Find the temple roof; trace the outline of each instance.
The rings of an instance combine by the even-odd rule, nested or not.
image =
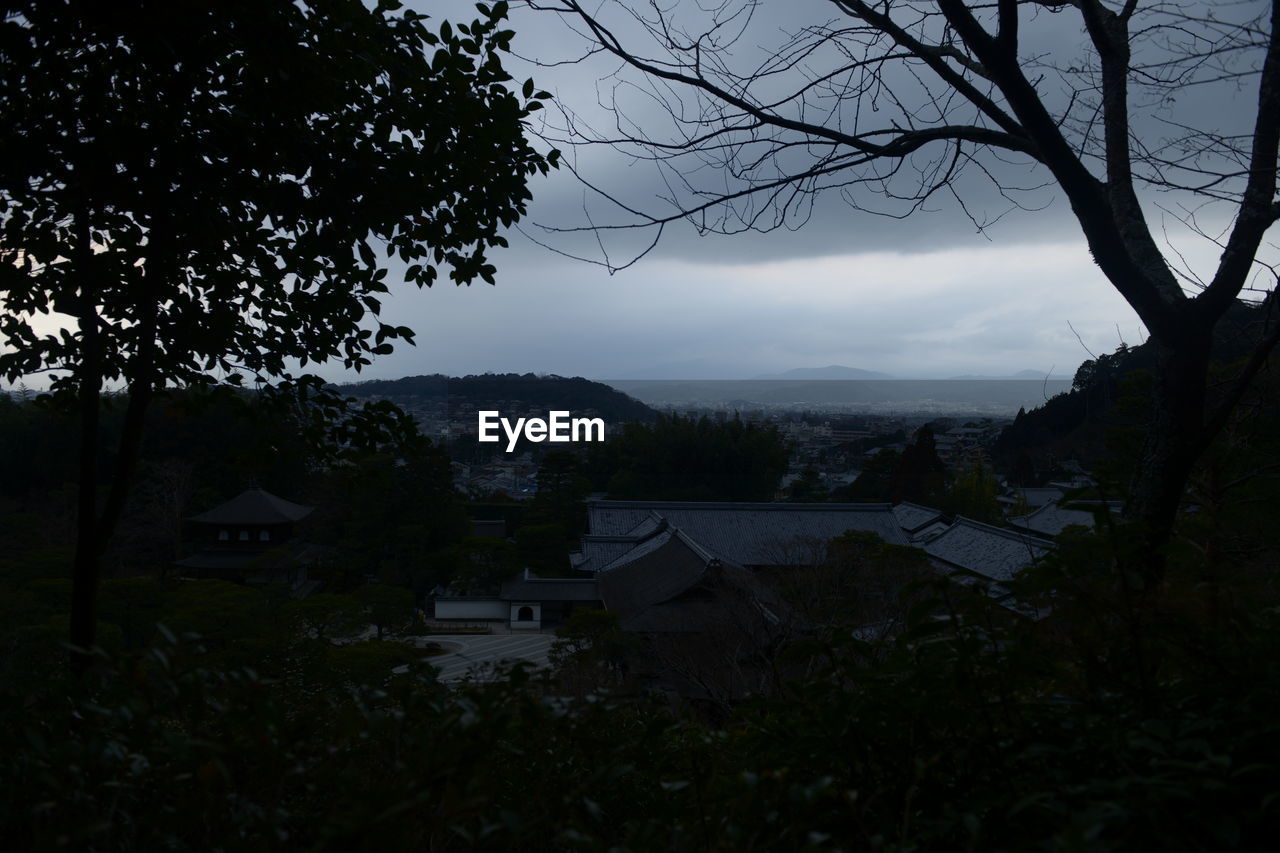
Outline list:
[[[216,508],[192,517],[191,521],[208,524],[227,525],[264,525],[281,524],[297,521],[313,512],[313,507],[296,504],[273,495],[259,488],[251,488]]]
[[[669,526],[678,529],[714,557],[742,566],[783,565],[806,562],[829,540],[851,529],[875,532],[887,543],[904,545],[909,542],[889,504],[784,503],[632,501],[595,501],[588,503],[589,534],[582,538],[582,555],[574,563],[575,568],[586,571],[607,571],[647,552],[630,553],[638,547],[660,547],[666,539],[655,542]]]
[[[1011,580],[1016,573],[1053,549],[1053,543],[1030,534],[977,522],[959,516],[948,529],[925,544],[924,549],[927,554],[950,565],[970,571],[1002,583]]]

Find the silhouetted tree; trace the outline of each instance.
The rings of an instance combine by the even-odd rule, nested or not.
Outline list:
[[[924,504],[936,503],[945,489],[946,468],[937,455],[935,439],[931,427],[926,424],[917,431],[914,442],[904,450],[889,490],[889,500],[894,503],[905,501]]]
[[[513,34],[499,28],[507,5],[481,6],[482,19],[468,26],[427,29],[424,16],[385,0],[372,9],[355,0],[319,3],[182,0],[165,3],[6,2],[0,32],[0,288],[2,292],[0,374],[9,379],[48,370],[56,396],[78,400],[80,427],[78,533],[70,640],[82,650],[93,646],[99,561],[125,503],[148,402],[168,385],[282,380],[285,387],[318,390],[318,378],[294,376],[292,366],[337,358],[356,370],[413,332],[378,320],[388,270],[378,253],[407,262],[406,280],[431,285],[445,266],[457,283],[494,279],[485,249],[505,243],[498,230],[524,214],[528,175],[549,170],[557,156],[536,153],[523,136],[523,119],[541,104],[530,80],[517,95],[499,61]],[[128,402],[108,496],[99,504],[99,402],[104,383],[123,384]],[[68,328],[53,331],[35,321],[49,311],[68,316]],[[319,415],[336,413],[339,401],[323,395]]]
[[[576,539],[585,527],[585,500],[591,489],[591,482],[582,472],[581,461],[577,455],[569,451],[555,450],[547,453],[542,459],[536,476],[537,491],[530,503],[526,519],[529,524],[557,525],[562,529],[562,538]]]
[[[824,501],[829,497],[828,489],[821,479],[820,473],[811,466],[801,471],[797,478],[788,489],[788,500],[795,502],[805,502]]]
[[[632,200],[618,202],[624,220],[606,223],[597,213],[586,228],[655,227],[686,217],[702,229],[728,233],[798,224],[811,214],[812,195],[834,188],[858,208],[904,217],[940,196],[961,194],[965,166],[992,180],[1013,208],[1027,198],[1027,185],[1000,180],[1010,160],[1029,167],[1066,196],[1097,265],[1146,326],[1156,366],[1145,438],[1129,484],[1125,515],[1139,525],[1149,581],[1163,575],[1163,553],[1193,465],[1218,432],[1280,336],[1274,287],[1254,316],[1250,356],[1211,389],[1207,378],[1212,331],[1251,283],[1264,237],[1280,216],[1276,179],[1280,136],[1280,3],[1171,3],[1134,0],[1000,0],[996,2],[831,0],[828,20],[795,21],[771,48],[759,49],[752,0],[723,0],[709,4],[586,4],[571,0],[539,0],[529,5],[563,15],[600,52],[638,73],[631,81],[668,112],[667,122],[631,122],[624,107],[607,103],[620,118],[614,133],[587,136],[590,129],[570,115],[566,138],[618,147],[663,166],[664,210],[648,214]],[[1185,224],[1220,247],[1215,267],[1199,274],[1182,269],[1184,258],[1163,251],[1139,195],[1146,190],[1169,192],[1186,206]],[[1215,86],[1223,99],[1217,110],[1205,111],[1185,93]],[[1250,101],[1246,115],[1227,114],[1233,96]],[[960,203],[980,229],[993,216]],[[1208,218],[1230,224],[1221,231],[1200,228]],[[1266,290],[1275,271],[1263,267],[1259,281]]]
[[[998,483],[992,473],[978,461],[956,473],[941,503],[941,508],[950,514],[962,516],[982,522],[997,523],[1002,520],[1002,514],[996,498],[998,491]]]
[[[833,490],[831,496],[833,500],[856,502],[889,502],[896,473],[900,467],[902,454],[894,450],[879,450],[864,459],[859,476],[850,485]]]
[[[721,424],[705,417],[697,419],[661,415],[654,424],[629,423],[602,445],[596,445],[591,454],[590,470],[604,481],[611,497],[622,499],[656,500],[721,500],[754,501],[771,500],[788,463],[789,451],[776,429],[745,423],[736,417]]]

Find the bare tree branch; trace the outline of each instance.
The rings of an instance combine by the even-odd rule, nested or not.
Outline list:
[[[613,99],[601,102],[619,132],[593,135],[567,111],[563,142],[607,145],[658,168],[664,208],[651,211],[592,182],[591,190],[626,214],[624,219],[548,229],[562,231],[659,227],[683,218],[702,231],[729,233],[803,225],[818,193],[834,190],[857,210],[904,217],[947,195],[980,231],[993,219],[966,197],[969,175],[988,180],[1015,211],[1035,200],[1008,178],[1010,157],[1065,195],[1098,267],[1145,324],[1156,359],[1151,421],[1125,513],[1149,528],[1153,554],[1166,542],[1192,467],[1277,344],[1274,329],[1260,336],[1235,385],[1224,395],[1207,383],[1215,329],[1258,273],[1274,264],[1264,237],[1280,217],[1277,189],[1280,142],[1280,0],[1222,5],[1200,0],[983,0],[831,1],[832,19],[784,28],[776,49],[763,48],[756,38],[764,5],[752,0],[706,0],[697,4],[611,3],[588,6],[576,0],[533,0],[532,7],[557,13],[619,66],[610,77]],[[1182,212],[1189,230],[1222,245],[1214,274],[1198,275],[1180,247],[1162,248],[1146,214],[1156,192],[1174,197],[1156,209]],[[1249,107],[1205,118],[1183,104],[1209,95]],[[621,98],[634,92],[660,111],[630,116]]]

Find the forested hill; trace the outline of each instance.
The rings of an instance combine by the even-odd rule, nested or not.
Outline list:
[[[1108,431],[1117,427],[1136,428],[1144,416],[1142,372],[1153,369],[1155,354],[1146,343],[1131,347],[1122,344],[1115,352],[1084,361],[1075,373],[1072,390],[1047,400],[1044,404],[1026,412],[1020,411],[1014,423],[1005,428],[994,447],[994,461],[999,469],[1010,472],[1016,482],[1029,481],[1031,469],[1041,473],[1064,459],[1075,459],[1090,467],[1109,452],[1106,444]],[[1214,342],[1214,361],[1226,368],[1248,355],[1263,328],[1263,309],[1239,301],[1218,326]],[[1118,405],[1128,396],[1131,405]]]
[[[343,392],[359,397],[379,396],[397,400],[419,399],[423,401],[434,399],[448,402],[451,408],[464,401],[476,405],[501,402],[518,403],[527,408],[566,411],[576,414],[593,411],[610,422],[654,421],[657,413],[644,404],[604,384],[584,379],[527,373],[471,375],[459,378],[437,374],[407,377],[395,380],[373,380],[339,386]]]

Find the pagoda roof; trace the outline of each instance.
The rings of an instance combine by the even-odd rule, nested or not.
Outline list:
[[[309,515],[314,508],[287,501],[258,488],[251,488],[221,505],[204,513],[191,517],[191,521],[209,524],[232,525],[261,525],[280,524],[297,521]]]

